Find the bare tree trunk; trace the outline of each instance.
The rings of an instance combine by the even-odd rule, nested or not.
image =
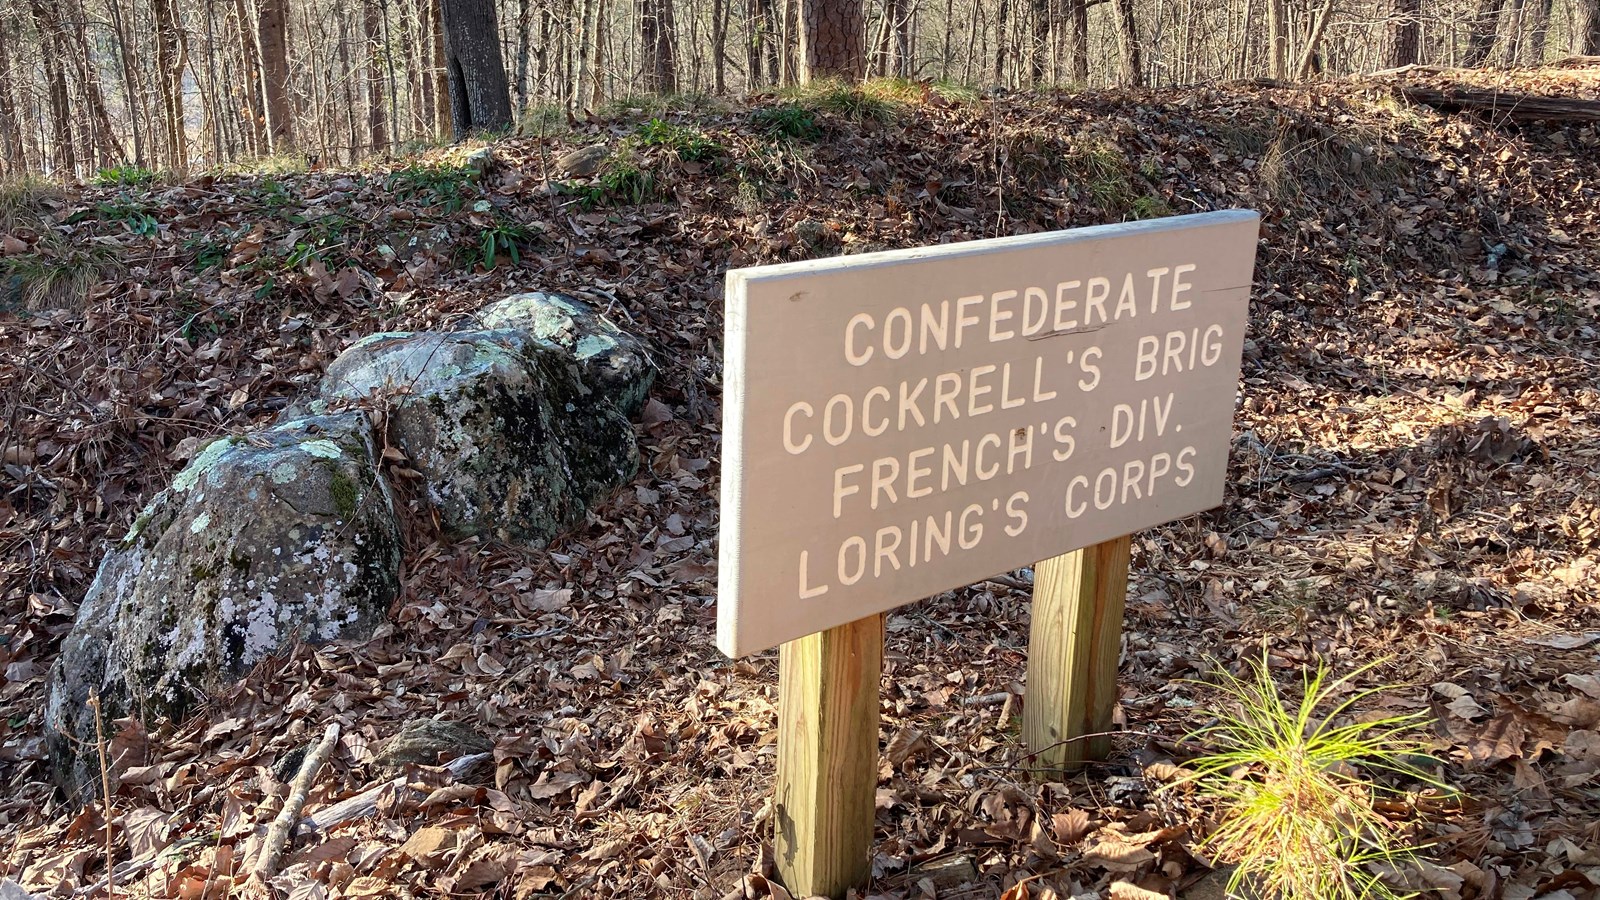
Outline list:
[[[676,43],[674,37],[674,20],[671,0],[638,0],[644,83],[646,90],[656,93],[672,93],[677,91],[676,64]]]
[[[1027,56],[1030,85],[1039,86],[1046,79],[1047,56],[1050,43],[1049,38],[1051,22],[1050,0],[1031,0],[1030,35]]]
[[[0,169],[0,174],[12,175],[25,171],[27,167],[21,137],[21,123],[17,114],[17,106],[13,92],[13,86],[16,82],[11,66],[8,45],[10,41],[9,24],[6,18],[0,16],[0,161],[4,161],[4,167]]]
[[[262,63],[262,81],[267,117],[267,132],[270,150],[276,153],[286,152],[294,145],[294,134],[288,87],[289,72],[287,43],[288,13],[287,0],[259,0],[258,37]]]
[[[1317,64],[1320,43],[1328,22],[1333,12],[1334,0],[1324,0],[1324,1],[1313,22],[1304,46],[1297,70],[1297,78],[1301,80],[1307,79],[1315,68],[1320,68]]]
[[[711,44],[714,93],[721,95],[726,92],[726,50],[729,9],[728,0],[712,0],[712,25]]]
[[[1577,26],[1574,33],[1573,50],[1577,53],[1585,55],[1600,55],[1600,0],[1577,0],[1578,8]]]
[[[1072,36],[1072,75],[1074,82],[1080,85],[1087,85],[1089,77],[1088,4],[1085,0],[1068,0],[1069,8],[1069,17]]]
[[[858,82],[865,72],[864,21],[862,0],[802,0],[800,12],[800,28],[802,68],[801,77],[804,82],[834,77]]]
[[[529,79],[532,50],[532,9],[530,0],[518,0],[517,11],[517,32],[516,43],[517,51],[514,84],[515,96],[513,109],[519,113],[527,108],[529,96]]]
[[[601,0],[596,3],[594,27],[594,45],[592,49],[592,58],[590,91],[588,102],[590,108],[598,108],[605,97],[606,78],[604,69],[607,63],[607,27],[608,21],[606,0]]]
[[[1545,58],[1547,47],[1548,31],[1553,9],[1553,0],[1538,0],[1538,6],[1535,12],[1535,19],[1529,34],[1529,53],[1533,64],[1541,64]]]
[[[1278,80],[1286,80],[1288,63],[1288,24],[1286,18],[1286,7],[1285,0],[1267,0],[1267,24],[1269,51],[1269,73],[1271,78]]]
[[[1519,64],[1522,51],[1524,18],[1526,11],[1526,5],[1525,0],[1512,0],[1512,8],[1510,13],[1504,52],[1505,65],[1512,66]]]
[[[494,0],[443,0],[442,13],[452,124],[455,136],[460,139],[474,132],[509,128],[512,123],[509,88],[500,45]]]
[[[384,152],[389,144],[389,129],[385,106],[380,50],[384,48],[381,31],[383,26],[382,13],[375,0],[365,0],[363,7],[363,36],[367,48],[366,93],[370,150],[374,154]],[[386,58],[389,53],[385,52],[381,55]]]
[[[71,26],[63,31],[71,42],[73,51],[70,55],[80,88],[79,95],[87,106],[93,123],[94,140],[100,165],[107,166],[121,162],[125,156],[110,122],[96,64],[91,54],[86,32],[87,19],[80,0],[63,0],[63,7]]]
[[[1421,0],[1394,0],[1394,10],[1391,22],[1392,42],[1392,51],[1389,62],[1391,67],[1399,67],[1418,64],[1420,57]]]
[[[1009,54],[1006,39],[1009,0],[999,0],[997,11],[996,38],[996,46],[994,68],[994,80],[997,85],[1004,86],[1005,82],[1006,61]]]
[[[1465,63],[1468,68],[1482,66],[1488,59],[1496,43],[1499,22],[1504,4],[1504,0],[1480,0],[1469,29],[1468,46]]]
[[[57,172],[66,178],[76,174],[78,159],[71,126],[70,95],[65,74],[61,67],[60,36],[50,9],[39,0],[29,0],[29,5],[39,34],[41,63],[45,74]]]
[[[1134,11],[1133,0],[1114,0],[1122,62],[1123,82],[1130,87],[1143,87],[1145,83],[1143,68],[1140,37]]]
[[[781,31],[781,83],[787,85],[797,84],[800,80],[798,54],[800,42],[799,32],[800,24],[799,0],[782,0],[782,9],[783,25]]]
[[[756,0],[763,25],[762,29],[761,58],[766,69],[766,81],[770,84],[782,84],[782,77],[780,58],[781,28],[778,17],[778,12],[772,0]]]
[[[433,133],[437,135],[446,133],[452,126],[449,82],[442,9],[443,0],[425,0],[429,5],[431,17],[431,41],[433,48],[433,85],[435,124]]]
[[[223,105],[224,90],[218,74],[214,18],[215,0],[205,0],[205,11],[203,16],[205,32],[205,70],[210,87],[207,97],[203,94],[202,98],[211,139],[214,165],[224,160],[224,145],[227,118],[224,114]]]

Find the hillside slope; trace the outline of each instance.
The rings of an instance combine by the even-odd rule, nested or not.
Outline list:
[[[1066,784],[1033,785],[1019,766],[1015,725],[1027,635],[1026,571],[892,612],[882,706],[889,749],[880,786],[875,893],[916,897],[925,878],[944,896],[993,896],[1020,879],[1061,896],[1129,880],[1162,894],[1200,882],[1206,810],[1152,792],[1195,748],[1182,740],[1215,696],[1186,678],[1266,652],[1287,679],[1318,658],[1344,669],[1382,658],[1368,680],[1406,685],[1383,711],[1432,710],[1439,772],[1465,799],[1422,798],[1391,811],[1398,826],[1437,842],[1415,885],[1448,897],[1515,896],[1600,884],[1593,777],[1600,765],[1600,608],[1600,133],[1595,126],[1506,126],[1402,104],[1382,84],[1336,83],[1307,88],[1231,85],[1182,91],[949,97],[911,87],[694,109],[616,109],[614,117],[498,142],[486,175],[457,150],[370,172],[212,176],[176,185],[99,186],[0,206],[0,418],[0,705],[0,841],[10,876],[33,890],[93,886],[106,870],[103,820],[59,806],[41,763],[41,682],[104,547],[206,438],[268,420],[363,333],[443,325],[506,292],[539,288],[584,293],[649,340],[664,373],[639,431],[647,469],[584,528],[541,553],[442,540],[414,502],[405,589],[386,634],[364,646],[327,646],[270,662],[196,718],[152,734],[106,722],[117,761],[113,855],[160,861],[117,879],[134,896],[216,896],[241,873],[248,835],[280,805],[289,758],[337,718],[347,733],[312,806],[385,783],[372,752],[409,720],[442,715],[494,740],[496,769],[463,787],[433,770],[379,793],[377,815],[312,838],[279,881],[296,895],[365,897],[498,890],[504,895],[723,897],[762,861],[772,767],[776,656],[730,662],[713,649],[722,272],[731,267],[1240,206],[1262,211],[1263,234],[1226,506],[1136,537],[1123,669],[1122,736],[1112,762]],[[1600,97],[1596,77],[1564,71],[1497,74],[1504,86]],[[559,174],[564,153],[603,141],[615,153],[593,178]]]

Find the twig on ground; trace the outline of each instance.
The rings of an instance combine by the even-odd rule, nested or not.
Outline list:
[[[338,723],[328,725],[322,740],[308,753],[292,783],[289,797],[266,834],[254,874],[264,881],[274,875],[283,856],[292,830],[309,797],[309,792],[318,772],[331,753],[338,740],[340,729]]]

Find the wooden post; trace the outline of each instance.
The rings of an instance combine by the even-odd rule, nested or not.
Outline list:
[[[1110,736],[1084,737],[1108,732],[1117,695],[1117,669],[1130,555],[1130,538],[1126,536],[1040,562],[1035,569],[1023,727],[1024,741],[1033,755],[1032,765],[1044,774],[1057,774],[1082,767],[1085,760],[1106,758],[1111,748]]]
[[[879,755],[879,693],[883,648],[883,619],[881,613],[780,645],[780,695],[775,797],[775,842],[777,874],[794,897],[821,895],[837,898],[869,878]]]

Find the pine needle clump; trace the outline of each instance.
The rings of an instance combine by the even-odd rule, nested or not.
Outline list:
[[[1385,774],[1436,784],[1410,761],[1425,755],[1426,745],[1405,735],[1424,723],[1425,715],[1418,713],[1354,722],[1350,716],[1366,701],[1390,687],[1350,690],[1351,681],[1377,663],[1332,680],[1325,664],[1303,673],[1299,698],[1281,695],[1263,659],[1243,679],[1224,672],[1219,686],[1234,709],[1191,737],[1219,750],[1188,764],[1195,774],[1181,782],[1217,802],[1221,821],[1206,845],[1220,860],[1237,863],[1227,889],[1234,896],[1242,889],[1265,900],[1393,900],[1401,896],[1377,874],[1402,863],[1416,851],[1373,806],[1386,789],[1374,779]]]

